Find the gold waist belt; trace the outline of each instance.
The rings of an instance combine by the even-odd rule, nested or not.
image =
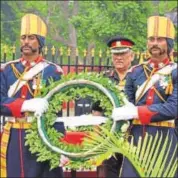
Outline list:
[[[174,120],[169,120],[171,121],[166,121],[156,122],[152,122],[148,124],[145,124],[150,126],[165,127],[170,127],[175,128],[175,125]],[[134,119],[132,123],[132,124],[137,125],[145,125],[141,123],[140,120],[136,119]]]
[[[12,126],[10,127],[17,129],[29,129],[31,127],[31,123],[27,123],[23,122],[25,123],[12,123]]]

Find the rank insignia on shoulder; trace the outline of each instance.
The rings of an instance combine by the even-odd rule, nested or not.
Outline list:
[[[62,74],[64,73],[62,68],[58,65],[52,62],[45,60],[46,62],[55,66],[56,68],[56,72]]]
[[[1,63],[0,66],[0,71],[3,71],[6,67],[7,66],[13,63],[16,63],[20,61],[20,59],[15,60],[9,61],[5,63]]]
[[[131,72],[135,71],[133,70],[140,66],[144,66],[142,65],[146,64],[145,61],[144,63],[138,64],[131,67],[128,71],[128,73]]]

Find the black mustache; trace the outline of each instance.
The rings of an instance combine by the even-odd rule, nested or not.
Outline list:
[[[25,45],[20,48],[21,52],[23,52],[23,49],[27,47],[30,48],[33,53],[37,52],[38,48],[32,48],[31,46]]]
[[[158,49],[161,50],[158,46],[154,46],[150,48],[150,50],[154,49]]]
[[[32,50],[34,49],[30,46],[26,45],[24,46],[22,46],[21,49],[22,50],[27,47],[31,49]]]

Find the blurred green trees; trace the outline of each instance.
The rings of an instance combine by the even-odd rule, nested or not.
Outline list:
[[[146,38],[147,18],[152,15],[158,14],[162,15],[177,7],[177,3],[174,1],[160,1],[160,3],[152,1],[71,1],[67,0],[65,1],[1,1],[1,44],[14,45],[19,46],[20,25],[22,16],[27,13],[34,13],[42,17],[48,26],[47,44],[49,47],[56,46],[58,47],[63,46],[67,46],[73,49],[77,47],[80,49],[86,49],[90,51],[94,48],[99,51],[99,49],[106,49],[106,41],[111,37],[117,35],[123,35],[133,40],[136,44],[135,49],[141,51],[146,51]]]

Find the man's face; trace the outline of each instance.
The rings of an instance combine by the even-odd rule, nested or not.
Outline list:
[[[36,35],[22,35],[20,39],[21,45],[21,52],[25,55],[29,56],[39,53],[39,43],[37,38]]]
[[[163,37],[149,37],[147,43],[149,53],[154,57],[158,57],[162,56],[167,55],[167,51],[168,51],[166,39]]]
[[[113,53],[112,55],[113,63],[114,67],[118,70],[128,70],[129,66],[130,68],[131,62],[133,59],[133,53],[130,51],[127,52],[121,53]]]

